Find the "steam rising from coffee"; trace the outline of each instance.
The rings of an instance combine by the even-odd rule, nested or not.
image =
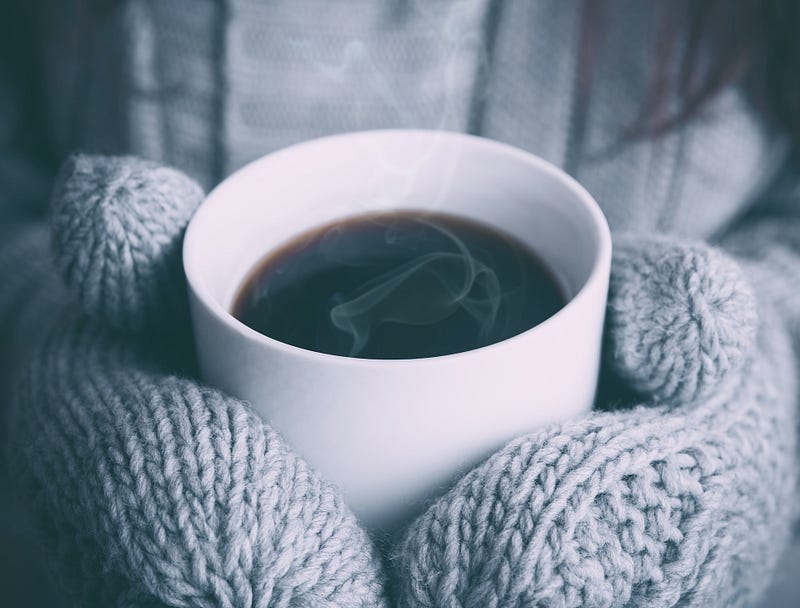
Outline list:
[[[564,302],[555,282],[529,249],[513,237],[473,221],[441,213],[397,212],[361,215],[301,235],[265,259],[246,280],[234,304],[233,314],[252,328],[278,340],[312,350],[339,355],[369,358],[411,358],[436,356],[473,349],[503,340],[538,324],[558,310]]]
[[[449,238],[456,251],[442,251],[423,253],[412,259],[367,282],[343,296],[337,294],[336,299],[344,300],[330,308],[330,319],[334,326],[352,336],[353,341],[349,356],[358,356],[367,344],[374,327],[389,322],[404,325],[420,326],[436,324],[462,309],[474,320],[478,329],[476,346],[485,341],[494,327],[502,296],[499,280],[491,268],[473,257],[465,244],[452,232],[430,220],[418,220]],[[412,241],[425,238],[420,234],[403,234],[413,249]],[[388,245],[392,235],[390,228],[386,233]]]

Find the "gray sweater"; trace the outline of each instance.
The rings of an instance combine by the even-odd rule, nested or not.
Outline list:
[[[88,2],[54,2],[48,17],[45,81],[47,116],[42,119],[57,158],[77,149],[107,153],[131,153],[179,167],[207,188],[247,162],[267,152],[316,136],[353,130],[389,127],[439,128],[472,132],[522,147],[566,169],[591,191],[608,217],[612,230],[655,231],[706,239],[721,233],[743,214],[776,203],[763,196],[786,156],[786,139],[766,127],[735,87],[727,89],[689,124],[662,137],[623,144],[623,139],[642,111],[652,64],[652,40],[658,25],[649,7],[633,0],[612,0],[593,58],[591,86],[579,87],[578,49],[581,27],[580,2],[452,0],[378,2],[355,0],[348,3],[288,0],[279,2],[184,0],[120,2],[115,10],[90,10]],[[778,298],[797,311],[798,291],[790,288]],[[12,158],[12,179],[24,177],[24,159]],[[32,187],[29,204],[43,206],[42,188]],[[792,196],[779,213],[800,214]]]
[[[722,244],[739,259],[774,332],[800,344],[800,197],[794,175],[784,170],[788,144],[753,112],[737,87],[729,87],[689,123],[658,138],[624,141],[625,133],[640,113],[649,80],[650,44],[657,26],[648,2],[613,0],[596,50],[591,84],[580,86],[578,42],[582,25],[579,1],[477,0],[390,1],[258,0],[131,0],[106,11],[92,9],[87,1],[70,0],[53,4],[47,23],[44,62],[46,113],[41,122],[58,159],[77,149],[100,153],[134,154],[181,168],[207,188],[247,162],[267,152],[315,136],[352,130],[388,127],[436,128],[472,132],[522,147],[566,169],[587,187],[603,208],[615,235],[625,232],[655,233]],[[6,144],[0,167],[0,278],[0,316],[9,349],[22,349],[36,332],[42,313],[62,297],[42,260],[46,235],[35,215],[44,211],[50,175],[42,175]],[[406,554],[398,560],[413,581],[407,594],[421,604],[423,582],[444,594],[429,605],[442,605],[442,597],[466,597],[464,571],[449,578],[446,542],[440,560],[427,540],[440,523],[453,516],[446,504],[416,526],[402,545]],[[734,425],[733,420],[749,419],[755,409],[722,407],[693,416],[670,418],[662,427],[691,444],[704,436],[681,434],[681,425],[713,425],[730,430],[729,439],[761,454],[776,428],[796,430],[796,393],[767,417],[775,424]],[[692,588],[649,593],[634,583],[654,565],[636,561],[608,587],[556,594],[544,571],[564,562],[556,555],[537,572],[538,594],[558,605],[614,605],[616,593],[660,606],[692,600]],[[649,414],[639,412],[633,418],[592,419],[580,427],[538,436],[498,457],[490,472],[513,469],[521,452],[552,449],[566,437],[579,437],[586,450],[607,433],[603,449],[632,429],[640,429]],[[724,484],[754,476],[784,484],[795,467],[795,438],[774,442],[781,453],[765,456],[763,469],[738,468],[730,453],[718,464],[686,469],[691,477],[722,469],[734,471]],[[720,563],[703,559],[670,576],[702,581],[699,598],[714,598],[717,588],[691,568],[720,567],[736,571],[735,552],[760,549],[720,544],[719,552],[729,552]],[[759,587],[727,577],[714,582],[734,586],[733,601],[748,601]],[[478,489],[474,474],[455,491],[474,500],[495,500]],[[760,403],[759,391],[796,386],[790,381],[740,389],[752,403]],[[596,539],[620,530],[576,527],[599,552]],[[791,377],[798,371],[795,355],[779,349],[782,370]],[[703,545],[701,522],[673,533]],[[516,605],[507,598],[477,593],[476,605]],[[647,490],[641,489],[633,521],[648,519]],[[659,473],[673,461],[660,451],[646,469]],[[756,510],[760,517],[783,517],[776,530],[788,530],[788,514]],[[161,598],[168,605],[180,605],[181,585]],[[596,490],[609,499],[608,511],[627,492]],[[29,402],[45,399],[49,391],[29,390]],[[604,579],[588,566],[582,575],[589,582]],[[503,564],[494,564],[490,580],[502,580]],[[687,454],[703,459],[684,445],[674,466]],[[65,356],[77,357],[82,350],[70,344]],[[644,484],[670,484],[644,474]],[[657,587],[667,568],[647,580]],[[686,505],[676,512],[688,514],[698,506]],[[2,119],[13,123],[13,104]],[[760,528],[761,540],[769,544],[773,539]],[[670,551],[670,533],[659,541]],[[681,507],[682,494],[668,497]],[[11,129],[0,123],[0,137]],[[522,592],[517,601],[534,601]],[[523,550],[520,561],[534,559]],[[47,364],[35,368],[47,375]]]

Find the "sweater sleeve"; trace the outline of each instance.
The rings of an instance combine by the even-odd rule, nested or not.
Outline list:
[[[800,169],[787,162],[787,169],[754,208],[721,236],[718,244],[735,256],[742,266],[759,300],[777,311],[791,333],[796,352],[800,355]]]
[[[720,237],[718,244],[736,258],[750,283],[762,309],[761,314],[776,316],[788,332],[794,355],[792,364],[795,370],[795,378],[800,377],[800,163],[796,157],[794,167],[791,162],[775,184],[759,201],[750,212],[744,216]],[[800,392],[787,397],[793,401],[796,412],[800,407]],[[796,522],[800,518],[800,503],[796,503],[793,517]],[[800,438],[800,420],[795,418],[795,434]],[[795,543],[800,539],[800,528],[795,528]],[[800,447],[796,448],[795,458],[800,461]],[[795,482],[800,489],[800,477]]]

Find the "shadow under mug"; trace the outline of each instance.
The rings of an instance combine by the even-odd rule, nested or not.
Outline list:
[[[479,137],[447,132],[394,130],[361,132],[322,138],[269,154],[231,175],[210,193],[188,226],[183,253],[200,368],[205,381],[247,401],[308,462],[343,491],[347,502],[368,529],[390,531],[413,517],[463,473],[515,437],[552,423],[581,415],[591,408],[597,383],[612,243],[606,221],[594,199],[574,180],[553,165],[527,152]],[[545,322],[504,341],[469,351],[439,357],[396,360],[361,359],[319,353],[282,343],[251,329],[230,315],[232,302],[245,276],[265,254],[306,230],[352,215],[400,209],[440,211],[468,217],[514,235],[537,253],[560,283],[568,303]]]

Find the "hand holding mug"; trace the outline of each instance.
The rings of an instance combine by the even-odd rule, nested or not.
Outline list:
[[[74,292],[96,320],[66,312],[25,363],[14,410],[21,429],[14,442],[26,479],[37,481],[37,515],[80,532],[59,547],[87,601],[126,597],[128,601],[155,601],[182,606],[293,601],[338,606],[386,605],[384,578],[368,536],[357,525],[339,493],[292,453],[283,440],[240,401],[186,379],[168,376],[163,354],[175,341],[158,339],[170,326],[187,322],[145,302],[182,299],[184,286],[173,280],[181,259],[174,247],[147,249],[147,231],[158,232],[163,242],[180,243],[184,223],[165,220],[163,205],[197,204],[171,195],[168,180],[184,178],[135,159],[79,158],[56,193],[55,242],[71,243],[56,250]],[[718,585],[711,574],[726,567],[713,547],[725,539],[747,544],[749,571],[755,576],[769,568],[769,550],[748,540],[774,534],[751,534],[788,520],[779,511],[787,507],[774,490],[789,487],[790,470],[771,455],[789,450],[791,431],[776,424],[790,392],[780,361],[790,360],[786,343],[767,326],[754,345],[756,318],[749,290],[735,263],[715,249],[661,238],[619,238],[612,270],[606,367],[639,392],[640,404],[653,395],[653,406],[591,414],[517,439],[462,479],[404,534],[395,561],[401,605],[448,606],[448,601],[477,602],[496,607],[527,601],[605,604],[646,591],[657,605],[670,605],[684,592],[700,599],[724,598],[726,587]],[[731,494],[737,490],[715,463],[727,462],[737,449],[729,437],[771,438],[748,467],[757,474],[738,478],[757,481],[745,490],[752,500]],[[92,175],[117,184],[117,199],[80,186]],[[657,352],[672,329],[685,328],[678,352]],[[143,238],[128,241],[118,227],[136,219]],[[694,387],[680,382],[682,366],[701,371]],[[652,357],[633,358],[626,344],[647,344]],[[99,581],[95,575],[104,563],[114,574]],[[715,522],[725,522],[726,537],[712,534]],[[764,360],[749,357],[756,344]],[[788,392],[767,389],[777,383]]]

